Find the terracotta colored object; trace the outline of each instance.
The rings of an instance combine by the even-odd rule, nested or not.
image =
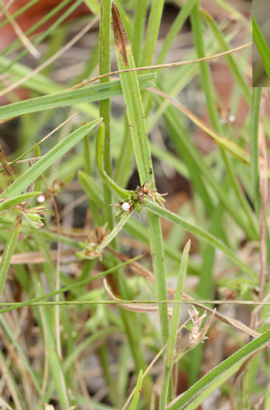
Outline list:
[[[54,8],[62,2],[62,0],[41,0],[28,9],[16,18],[16,21],[23,32],[25,32],[40,20]],[[0,49],[4,48],[18,37],[15,32],[11,24],[7,24],[2,28],[0,30]],[[37,30],[34,34],[35,34],[46,29],[62,15],[71,5],[75,3],[75,0],[72,0],[64,7]],[[77,9],[70,14],[66,21],[74,19],[90,13],[89,9],[84,2],[78,6]],[[12,15],[27,4],[30,1],[26,0],[14,0],[14,2],[9,6],[8,10]],[[7,18],[4,13],[1,13],[0,23]],[[3,0],[6,5],[9,3],[9,0]]]

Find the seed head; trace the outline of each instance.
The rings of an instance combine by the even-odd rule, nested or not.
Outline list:
[[[123,202],[121,206],[122,210],[126,212],[128,212],[130,209],[130,204],[127,202]]]

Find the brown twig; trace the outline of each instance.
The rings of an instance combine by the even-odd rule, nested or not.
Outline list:
[[[15,180],[14,174],[11,168],[6,160],[2,149],[0,145],[0,160],[4,169],[4,171],[6,174],[6,175],[10,176]]]
[[[70,88],[69,90],[79,88],[85,85],[96,81],[108,76],[116,75],[128,72],[137,71],[152,70],[182,66],[197,63],[204,61],[210,61],[241,50],[251,46],[252,42],[246,44],[227,51],[210,56],[205,57],[191,60],[164,64],[140,67],[130,69],[120,70],[108,73],[98,76],[91,78],[93,79],[86,80]],[[1,97],[1,92],[0,95]]]

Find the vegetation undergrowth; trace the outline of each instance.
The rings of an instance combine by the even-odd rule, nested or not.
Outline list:
[[[213,0],[213,11],[201,0],[167,2],[163,0],[139,1],[84,0],[56,2],[44,11],[42,0],[32,0],[20,8],[1,0],[0,32],[9,41],[0,49],[0,120],[1,124],[0,153],[0,224],[1,228],[0,293],[1,348],[0,353],[0,407],[4,409],[29,410],[200,409],[268,409],[270,401],[269,376],[269,290],[270,237],[268,227],[268,182],[270,175],[267,162],[270,131],[268,112],[268,90],[250,87],[251,16],[248,2],[228,3],[223,0]],[[253,21],[253,36],[259,48],[264,46],[259,29]]]

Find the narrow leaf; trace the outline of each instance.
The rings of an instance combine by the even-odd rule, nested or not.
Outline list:
[[[257,23],[254,17],[252,15],[252,25],[253,29],[252,33],[254,41],[261,58],[266,72],[270,80],[270,51],[265,40]]]
[[[175,345],[177,339],[178,323],[179,323],[181,304],[179,303],[174,304],[169,337],[167,345],[165,361],[165,372],[162,385],[160,397],[160,409],[166,409],[168,392],[173,364]],[[189,252],[190,248],[190,242],[189,240],[184,249],[181,261],[179,272],[179,276],[177,284],[177,288],[175,294],[175,301],[181,301],[183,293],[184,285],[186,274],[187,269]]]
[[[100,118],[81,127],[75,131],[53,148],[30,168],[24,173],[17,178],[5,191],[1,193],[0,198],[11,197],[17,196],[24,190],[33,182],[49,167],[59,158],[63,155],[69,150],[85,136],[92,129],[103,120]]]
[[[135,156],[141,185],[147,180],[152,180],[152,188],[155,185],[152,161],[149,145],[147,129],[144,110],[136,72],[128,72],[120,75],[124,99],[125,99],[126,109]],[[151,252],[153,260],[153,267],[156,278],[156,289],[158,301],[166,299],[166,277],[164,259],[164,250],[161,226],[159,218],[148,212],[147,215],[149,227],[149,233]],[[132,52],[128,37],[124,26],[117,8],[112,2],[112,9],[114,36],[116,53],[119,69],[135,68]],[[164,345],[167,341],[169,330],[168,311],[166,305],[160,305],[159,312],[161,326],[162,340]],[[162,2],[159,1],[158,9]]]
[[[116,80],[108,83],[100,84],[89,87],[48,95],[15,103],[0,107],[0,120],[2,120],[16,116],[22,115],[28,113],[42,111],[58,107],[71,106],[83,103],[88,103],[102,100],[121,95],[122,93],[120,80]],[[153,81],[156,75],[155,73],[138,76],[139,84],[140,88],[143,89],[153,86]]]
[[[37,196],[42,193],[40,192],[32,192],[28,193],[14,197],[10,199],[5,200],[1,203],[0,204],[0,212],[6,211],[7,210],[35,196]]]
[[[214,247],[219,249],[226,255],[238,266],[251,276],[251,277],[257,281],[257,277],[255,273],[243,262],[236,256],[234,252],[227,247],[227,246],[214,236],[195,225],[182,218],[178,215],[156,204],[148,199],[144,199],[144,202],[147,206],[147,208],[156,214],[170,221],[180,225],[190,232],[196,236],[200,238]]]
[[[134,394],[131,404],[129,408],[129,410],[136,410],[139,399],[140,396],[143,379],[143,373],[141,369],[138,376],[138,378],[135,391]]]
[[[168,408],[171,410],[183,410],[181,409],[195,410],[202,401],[194,403],[194,406],[189,406],[189,404],[195,400],[197,396],[203,392],[206,387],[210,386],[214,382],[224,376],[222,380],[223,382],[235,372],[236,372],[245,359],[246,359],[255,352],[256,352],[266,344],[270,339],[270,330],[269,330],[239,350],[221,363],[208,373],[196,383],[180,397],[180,399],[176,401],[177,402]]]
[[[0,265],[0,296],[1,296],[9,267],[10,263],[10,260],[15,248],[20,230],[22,221],[20,216],[18,216],[15,221],[6,244]]]

